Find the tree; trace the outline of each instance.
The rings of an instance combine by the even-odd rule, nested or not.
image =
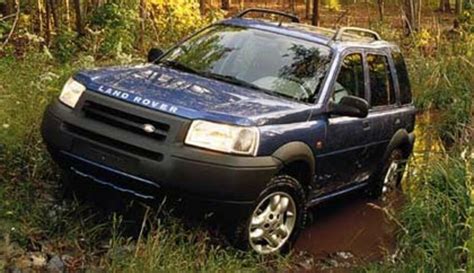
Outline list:
[[[229,10],[230,8],[230,0],[221,0],[221,8],[225,10]]]
[[[319,9],[319,0],[313,0],[313,10],[312,21],[312,25],[319,26],[320,22]]]
[[[305,0],[305,13],[306,19],[310,19],[311,13],[311,0]]]
[[[379,15],[380,21],[384,21],[384,7],[385,1],[383,0],[377,0],[378,8]]]
[[[439,10],[443,12],[450,12],[451,10],[450,4],[449,0],[440,0],[439,5]]]
[[[199,4],[200,10],[201,15],[205,15],[205,0],[199,0]]]
[[[408,35],[415,31],[419,30],[420,21],[421,17],[421,0],[404,0],[403,10],[405,19],[405,25],[406,29],[405,33]]]
[[[295,13],[296,7],[295,9],[296,4],[296,0],[289,0],[289,7],[292,12]]]
[[[141,48],[144,48],[144,40],[146,25],[146,1],[144,0],[140,0],[139,3],[139,7],[140,23],[140,27],[139,44]]]
[[[82,23],[82,16],[81,11],[80,0],[75,0],[73,1],[75,13],[75,19],[76,30],[78,34],[79,35],[81,36],[85,34],[84,29]]]
[[[463,6],[463,1],[461,0],[456,0],[455,5],[455,12],[457,15],[461,15]]]

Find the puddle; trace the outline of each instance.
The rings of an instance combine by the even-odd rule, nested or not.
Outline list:
[[[386,201],[378,200],[368,200],[360,191],[333,201],[313,210],[314,220],[301,234],[295,246],[296,253],[303,252],[313,266],[309,266],[307,261],[302,266],[302,272],[350,272],[355,266],[382,259],[388,255],[392,255],[396,249],[395,231],[398,225],[388,216],[399,209],[403,203],[403,197],[401,193],[393,193]]]
[[[369,200],[360,192],[356,192],[349,195],[344,196],[313,210],[314,220],[301,234],[295,246],[296,253],[304,253],[299,269],[304,272],[352,272],[355,267],[386,258],[394,254],[397,249],[396,234],[398,225],[390,216],[400,211],[404,202],[404,198],[402,192],[394,192],[384,200]],[[427,113],[417,116],[417,125],[415,129],[416,140],[413,154],[408,164],[402,185],[405,191],[414,186],[411,183],[412,177],[417,175],[417,171],[429,163],[431,158],[439,155],[443,149],[441,142],[431,129],[432,123],[438,119],[437,113]]]

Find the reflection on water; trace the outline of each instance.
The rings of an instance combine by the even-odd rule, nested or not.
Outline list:
[[[402,192],[395,192],[383,200],[370,200],[365,197],[363,192],[358,192],[342,197],[313,210],[314,220],[301,234],[295,246],[296,253],[304,253],[300,266],[302,272],[351,272],[355,267],[370,262],[387,259],[396,254],[397,249],[396,234],[399,227],[396,217],[404,203],[404,196]],[[415,129],[416,141],[412,157],[408,163],[402,184],[404,191],[416,189],[412,182],[416,181],[417,170],[426,166],[432,158],[438,155],[442,150],[442,145],[431,129],[432,122],[436,119],[436,115],[426,114],[417,118],[417,125]]]

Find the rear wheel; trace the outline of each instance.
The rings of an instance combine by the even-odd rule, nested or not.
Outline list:
[[[402,151],[398,149],[394,149],[380,170],[374,178],[369,186],[369,191],[368,189],[369,196],[376,198],[390,193],[396,190],[400,190],[400,183],[402,179],[405,167],[405,163],[403,160],[403,155]]]
[[[265,190],[260,195],[250,213],[249,217],[243,220],[238,226],[236,233],[236,243],[240,248],[252,250],[260,254],[285,253],[291,248],[305,222],[306,213],[305,204],[305,194],[300,184],[295,178],[285,175],[280,175],[273,178]]]

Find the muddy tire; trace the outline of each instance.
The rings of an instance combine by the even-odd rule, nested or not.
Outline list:
[[[402,151],[399,149],[394,149],[390,154],[390,155],[381,167],[375,173],[374,177],[371,181],[368,187],[367,192],[369,197],[374,198],[378,198],[386,194],[395,190],[400,190],[400,183],[402,179],[405,167],[405,165]]]
[[[286,175],[278,175],[272,179],[265,190],[263,190],[246,217],[244,217],[233,231],[231,237],[231,242],[237,247],[243,250],[249,250],[254,251],[259,254],[283,254],[288,253],[298,236],[306,221],[306,202],[305,193],[300,183],[293,177]]]

